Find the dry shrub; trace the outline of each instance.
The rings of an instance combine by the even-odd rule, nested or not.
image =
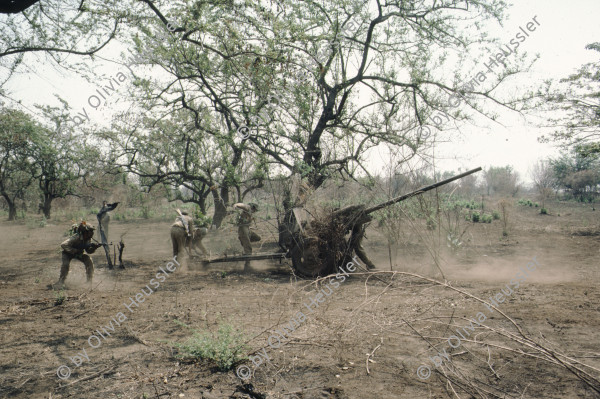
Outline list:
[[[503,237],[507,237],[509,233],[510,224],[509,219],[512,209],[512,203],[507,199],[501,199],[498,203],[498,208],[500,212],[500,219],[502,223],[503,229],[502,233]]]

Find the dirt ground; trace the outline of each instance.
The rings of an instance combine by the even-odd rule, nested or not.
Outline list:
[[[402,273],[391,275],[387,243],[374,225],[368,233],[367,248],[381,273],[372,275],[357,274],[342,282],[310,312],[305,305],[330,283],[328,278],[319,283],[294,277],[286,263],[253,262],[251,271],[243,273],[243,263],[221,263],[204,267],[194,259],[176,270],[138,306],[129,311],[126,306],[170,260],[169,222],[146,221],[111,222],[112,237],[125,233],[127,269],[113,272],[106,269],[101,249],[92,256],[97,267],[92,290],[86,286],[83,264],[72,261],[64,303],[55,307],[55,292],[46,287],[57,280],[60,266],[59,244],[69,223],[51,220],[46,227],[31,228],[19,223],[0,222],[0,398],[466,398],[598,398],[599,394],[559,363],[568,359],[594,378],[600,378],[600,291],[600,211],[592,211],[591,206],[570,203],[550,205],[551,215],[540,215],[536,208],[514,207],[510,237],[502,241],[500,222],[472,225],[463,249],[453,255],[443,244],[439,262],[449,285],[465,293],[405,273],[412,273],[444,282],[431,260],[431,247],[407,226],[407,241],[398,247],[392,270]],[[168,342],[183,342],[191,333],[175,323],[176,319],[196,328],[214,331],[221,320],[243,329],[253,356],[263,352],[270,360],[258,365],[248,381],[236,377],[236,367],[255,367],[247,360],[224,373],[205,361],[192,362],[179,359]],[[496,296],[534,257],[539,264],[494,311],[464,293],[485,299]],[[306,317],[278,346],[270,338],[300,312]],[[209,235],[205,246],[213,250],[229,240],[239,247],[234,230]],[[97,342],[88,338],[114,320],[114,332]],[[508,339],[520,334],[498,311],[513,319],[531,341]],[[531,342],[563,355],[551,362]],[[70,367],[70,378],[59,379],[56,371],[62,364]],[[464,329],[480,312],[487,318],[471,330]],[[433,363],[444,350],[450,360],[436,368]],[[77,368],[73,361],[85,348],[82,364]],[[416,370],[424,373],[428,366],[432,376],[422,380]],[[119,311],[127,318],[117,325]],[[264,241],[272,241],[270,233],[263,233]]]

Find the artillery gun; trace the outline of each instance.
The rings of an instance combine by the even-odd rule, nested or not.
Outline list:
[[[345,264],[351,260],[352,256],[360,246],[365,224],[372,220],[371,213],[418,195],[480,171],[482,167],[477,168],[421,188],[412,192],[402,195],[368,208],[364,205],[353,205],[333,211],[323,217],[315,218],[306,209],[298,207],[289,209],[280,223],[279,228],[279,242],[282,252],[274,253],[260,253],[249,255],[227,256],[206,261],[206,263],[225,262],[247,260],[291,258],[293,267],[296,273],[304,277],[312,278],[335,273],[337,267]]]

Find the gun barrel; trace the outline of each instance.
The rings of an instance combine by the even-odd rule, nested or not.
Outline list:
[[[365,215],[386,207],[393,204],[407,199],[414,196],[419,195],[425,192],[459,179],[482,170],[483,168],[479,167],[463,173],[441,181],[435,183],[427,186],[422,187],[414,191],[389,200],[385,202],[366,209],[364,211]]]

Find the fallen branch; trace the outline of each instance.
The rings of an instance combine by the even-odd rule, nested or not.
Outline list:
[[[374,356],[375,351],[381,347],[383,343],[383,338],[381,338],[381,343],[374,348],[373,351],[369,354],[367,354],[366,364],[366,368],[367,374],[368,376],[370,374],[369,367],[369,362],[375,362],[370,358]]]
[[[90,380],[108,372],[113,370],[117,367],[116,365],[107,368],[99,372],[83,378],[77,380],[65,385],[58,387],[60,388],[64,388],[75,384],[81,382],[85,381]]]

